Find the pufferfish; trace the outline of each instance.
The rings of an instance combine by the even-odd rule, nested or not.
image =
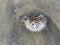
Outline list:
[[[38,15],[32,16],[34,15],[27,16],[23,16],[23,20],[22,20],[24,23],[26,28],[31,31],[36,32],[38,32],[44,30],[47,25],[47,18],[42,14]]]

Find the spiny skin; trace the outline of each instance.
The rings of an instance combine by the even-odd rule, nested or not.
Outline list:
[[[42,31],[47,25],[47,18],[43,15],[42,14],[38,16],[32,16],[28,18],[25,16],[26,20],[24,22],[26,28],[31,31],[36,32]]]

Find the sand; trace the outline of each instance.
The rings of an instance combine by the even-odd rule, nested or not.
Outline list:
[[[60,0],[0,0],[0,45],[60,45]],[[28,31],[20,21],[21,17],[19,17],[26,14],[24,13],[27,13],[33,10],[37,10],[43,12],[44,14],[48,16],[48,21],[49,19],[48,23],[49,22],[47,27],[44,31],[38,32],[34,32]]]

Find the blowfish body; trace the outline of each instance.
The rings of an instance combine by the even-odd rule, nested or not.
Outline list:
[[[32,16],[28,18],[26,18],[26,20],[24,22],[26,28],[31,31],[36,32],[42,31],[47,25],[47,18],[43,15],[42,14],[38,16]]]

